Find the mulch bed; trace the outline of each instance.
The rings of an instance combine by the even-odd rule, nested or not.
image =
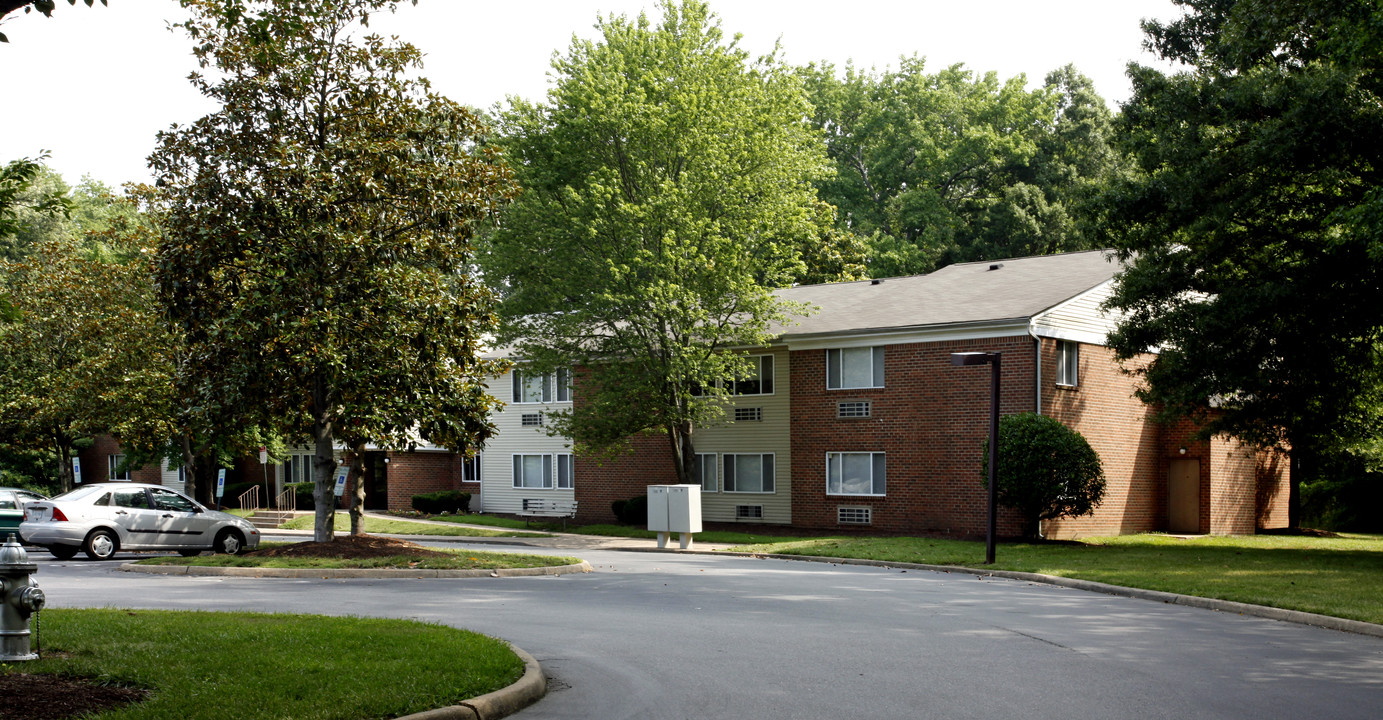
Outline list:
[[[0,717],[29,720],[56,720],[105,711],[145,700],[149,691],[103,685],[84,680],[59,676],[13,672],[0,674]]]
[[[438,551],[407,541],[370,535],[338,537],[329,542],[304,542],[246,552],[245,556],[262,557],[322,557],[350,559],[399,556],[404,555],[423,557],[450,557],[447,553]]]

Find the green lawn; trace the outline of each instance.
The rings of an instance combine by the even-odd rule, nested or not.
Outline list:
[[[389,520],[371,517],[365,517],[364,522],[364,532],[375,534],[422,535],[480,537],[545,537],[543,533],[505,531],[443,526],[400,520]],[[311,514],[296,518],[282,525],[282,529],[307,530],[313,529],[315,518]],[[350,527],[349,516],[344,513],[336,513],[334,519],[334,528],[338,531],[348,531]],[[448,518],[435,518],[443,521]]]
[[[126,720],[194,720],[266,716],[307,719],[391,718],[445,706],[507,686],[522,676],[523,662],[500,641],[463,630],[413,621],[269,614],[194,612],[47,609],[42,614],[43,659],[18,665],[0,665],[0,672],[50,673],[94,679],[100,683],[139,687],[153,691],[148,701],[92,717]]]
[[[366,568],[427,569],[431,570],[521,568],[560,566],[581,563],[579,558],[467,550],[439,550],[453,556],[444,558],[402,555],[372,558],[270,557],[261,557],[254,554],[240,555],[203,555],[192,557],[163,556],[141,560],[136,564],[163,565],[187,565],[221,567],[316,568]]]
[[[999,544],[994,569],[1032,572],[1291,609],[1383,624],[1383,535],[1358,535],[1328,538],[1269,535],[1247,536],[1212,536],[1184,539],[1158,534],[1085,539],[1082,543]],[[984,543],[927,538],[851,538],[829,537],[742,545],[733,549],[740,551],[811,555],[982,568]]]

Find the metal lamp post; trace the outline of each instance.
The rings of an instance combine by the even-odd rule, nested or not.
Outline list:
[[[986,564],[993,564],[995,559],[996,513],[997,484],[996,479],[1000,386],[1001,362],[1002,353],[971,352],[951,353],[951,364],[957,366],[980,365],[989,364],[991,368],[991,405],[988,456],[988,499],[986,549]]]

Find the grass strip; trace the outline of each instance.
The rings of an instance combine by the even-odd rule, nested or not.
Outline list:
[[[1158,533],[1085,539],[1078,543],[1004,543],[997,546],[995,569],[1033,572],[1120,585],[1290,609],[1383,624],[1383,535],[1349,535],[1333,538],[1270,535],[1179,538]],[[733,549],[738,551],[811,555],[982,568],[984,543],[928,538],[861,538],[825,537],[789,541],[746,544]]]
[[[221,567],[308,568],[418,569],[443,570],[552,567],[581,563],[580,559],[571,557],[491,552],[471,550],[435,550],[446,553],[449,557],[428,557],[402,554],[393,556],[369,558],[271,557],[260,557],[253,554],[243,555],[204,555],[192,557],[161,556],[137,561],[137,564]]]
[[[372,534],[421,535],[475,537],[547,537],[545,533],[490,530],[421,523],[402,520],[391,520],[372,517],[364,517],[364,532]],[[281,529],[312,530],[316,519],[311,514],[295,518],[281,525]],[[336,513],[334,517],[334,530],[344,532],[350,530],[349,516],[344,513]]]
[[[43,659],[22,664],[23,672],[60,674],[152,690],[150,700],[91,717],[125,720],[213,720],[223,718],[277,717],[310,720],[347,720],[394,717],[450,705],[513,684],[523,673],[523,662],[501,641],[460,629],[414,621],[272,614],[154,611],[53,609],[42,612]]]

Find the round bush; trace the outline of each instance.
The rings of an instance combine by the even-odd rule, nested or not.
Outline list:
[[[1037,537],[1040,521],[1066,516],[1076,517],[1090,513],[1103,499],[1105,481],[1099,456],[1081,434],[1052,418],[1034,413],[1021,413],[1000,418],[997,478],[997,499],[1000,504],[1016,509],[1024,517],[1024,536]],[[986,441],[984,467],[986,488],[988,468],[988,450]]]

